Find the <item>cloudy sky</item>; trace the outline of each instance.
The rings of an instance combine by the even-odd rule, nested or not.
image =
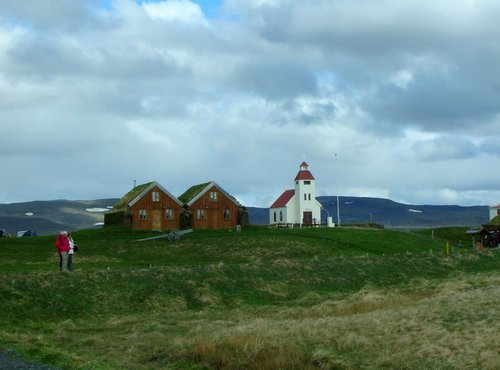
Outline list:
[[[290,187],[303,159],[316,178],[318,195],[376,196],[413,204],[490,205],[500,203],[500,1],[494,0],[435,0],[431,2],[384,0],[198,0],[135,1],[131,0],[0,0],[0,203],[58,199],[95,199],[122,196],[136,184],[156,180],[177,196],[194,184],[214,180],[248,206],[268,207],[283,190]]]

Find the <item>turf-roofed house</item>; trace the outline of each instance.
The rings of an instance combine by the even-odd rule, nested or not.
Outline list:
[[[165,230],[179,229],[181,225],[181,218],[184,211],[183,204],[165,188],[157,182],[151,182],[136,186],[117,202],[113,207],[112,212],[105,215],[105,224],[108,225],[116,224],[128,226],[134,229]]]
[[[191,187],[178,198],[187,208],[191,216],[191,224],[194,229],[231,229],[245,222],[245,210],[237,200],[218,185],[215,181],[195,185]]]

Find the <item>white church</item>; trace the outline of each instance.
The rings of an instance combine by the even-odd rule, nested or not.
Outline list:
[[[321,224],[321,205],[316,199],[315,179],[309,170],[308,164],[305,161],[300,164],[300,169],[294,180],[295,185],[295,189],[286,190],[271,206],[269,210],[269,216],[270,224],[289,224],[303,226],[312,226],[317,224]]]

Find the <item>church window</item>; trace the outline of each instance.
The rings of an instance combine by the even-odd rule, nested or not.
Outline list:
[[[280,222],[284,221],[283,220],[283,213],[284,212],[280,211]]]
[[[309,192],[308,196],[308,200],[311,200],[311,195]]]
[[[304,200],[307,200],[307,195],[308,194],[304,193]]]
[[[311,183],[311,181],[307,180],[305,182],[304,180],[304,185],[310,185]]]
[[[277,220],[277,216],[275,211],[274,213],[274,222],[278,221]]]

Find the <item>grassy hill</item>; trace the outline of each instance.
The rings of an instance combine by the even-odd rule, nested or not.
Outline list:
[[[66,200],[37,201],[18,203],[4,204],[0,204],[0,228],[5,229],[7,234],[15,234],[19,231],[32,229],[41,235],[54,233],[64,230],[79,230],[94,227],[95,224],[104,221],[103,210],[114,205],[119,199],[102,199],[98,200],[78,200],[74,201]]]
[[[417,233],[364,229],[272,229],[248,226],[240,233],[229,231],[200,231],[185,235],[177,243],[163,239],[144,242],[136,241],[153,234],[116,229],[88,230],[75,233],[75,239],[83,247],[75,259],[76,271],[66,274],[58,272],[53,237],[0,239],[0,348],[13,348],[30,359],[67,369],[348,369],[427,369],[498,368],[499,328],[500,256],[498,251],[474,252],[470,246],[458,248],[458,240],[463,238],[465,229],[422,230]],[[447,239],[451,248],[451,255],[443,254]]]

